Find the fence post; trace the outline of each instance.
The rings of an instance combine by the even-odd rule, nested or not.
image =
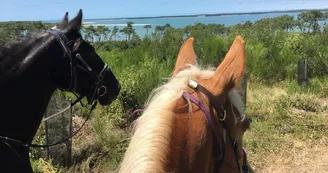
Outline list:
[[[308,61],[306,58],[304,61],[305,68],[304,66],[305,70],[304,74],[305,72],[305,82],[307,86],[309,84],[308,75]]]
[[[308,72],[308,60],[306,59],[302,60],[299,60],[298,63],[298,85],[300,86],[304,84],[305,82],[305,85],[309,85]]]
[[[47,145],[49,144],[48,133],[48,121],[43,122],[45,123],[45,145]],[[49,160],[49,147],[47,146],[45,149],[45,154],[46,160]],[[45,117],[47,117],[47,110],[45,113]]]
[[[67,147],[67,160],[68,158],[67,162],[68,166],[71,166],[71,159],[72,143],[72,138],[70,138],[72,134],[72,114],[73,110],[71,109],[73,109],[72,104],[72,99],[70,99],[70,107],[69,118],[68,133],[69,140],[68,140],[66,145]]]

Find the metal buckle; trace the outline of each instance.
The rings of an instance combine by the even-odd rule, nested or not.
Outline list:
[[[106,70],[106,69],[110,68],[109,67],[106,63],[103,68],[99,74],[98,75],[97,81],[95,82],[97,86],[104,78],[104,75],[103,74]]]
[[[103,85],[97,89],[97,93],[99,97],[100,97],[104,96],[107,92],[107,88]],[[100,90],[103,89],[104,89],[103,93],[100,94]]]
[[[223,110],[223,119],[222,117],[221,119],[219,115],[219,119],[221,121],[224,121],[226,118],[226,111],[227,110],[223,109],[222,105],[221,107]]]
[[[190,87],[194,89],[196,89],[198,85],[199,84],[195,81],[191,79],[190,78],[188,85]]]

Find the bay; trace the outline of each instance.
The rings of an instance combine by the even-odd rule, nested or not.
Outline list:
[[[212,23],[217,24],[223,24],[226,26],[231,26],[239,23],[243,23],[247,21],[254,22],[261,19],[266,18],[272,18],[284,15],[288,15],[293,16],[295,20],[300,12],[279,12],[275,13],[250,14],[238,15],[232,15],[210,16],[184,17],[166,17],[156,18],[122,19],[87,19],[83,20],[83,25],[95,25],[93,26],[102,25],[107,26],[111,31],[115,25],[120,29],[124,28],[127,24],[128,20],[134,22],[133,26],[137,34],[142,38],[146,35],[146,29],[144,29],[144,25],[151,25],[151,29],[149,29],[149,33],[153,32],[156,26],[162,26],[166,24],[170,24],[174,28],[183,28],[188,25],[192,25],[197,23],[210,24]],[[57,20],[49,20],[42,22],[47,22],[54,23],[59,21]],[[124,39],[125,37],[119,34],[119,39]]]

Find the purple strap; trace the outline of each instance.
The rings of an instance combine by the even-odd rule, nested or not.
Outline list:
[[[219,142],[219,136],[215,128],[215,126],[212,118],[210,113],[203,103],[195,98],[195,97],[188,93],[183,93],[183,96],[187,99],[188,99],[197,105],[204,113],[207,118],[208,121],[210,125],[212,131],[214,132],[218,142]]]
[[[203,103],[195,98],[195,97],[188,93],[185,93],[184,91],[183,96],[187,99],[188,99],[197,105],[204,113],[207,118],[208,121],[210,125],[211,129],[215,136],[217,143],[220,147],[221,152],[220,153],[220,157],[222,160],[224,156],[222,151],[223,151],[222,145],[220,145],[218,132],[217,131],[215,128],[213,120],[211,115],[209,111]]]
[[[130,117],[130,118],[133,122],[137,117],[137,113],[142,112],[145,110],[143,109],[136,109],[132,114]]]
[[[188,93],[183,93],[183,96],[187,99],[191,100],[194,103],[203,111],[209,122],[211,129],[215,135],[215,136],[217,140],[218,143],[219,141],[219,136],[216,130],[215,131],[215,127],[210,113],[203,103],[202,102],[198,100],[190,94]],[[136,109],[132,114],[130,117],[130,120],[131,118],[133,122],[136,119],[137,115],[137,113],[145,111],[142,109]]]

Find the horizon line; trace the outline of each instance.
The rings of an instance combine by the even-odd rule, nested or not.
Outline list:
[[[257,14],[279,13],[284,12],[290,12],[294,13],[299,12],[309,11],[313,10],[328,11],[328,8],[320,8],[322,9],[316,8],[306,9],[302,8],[304,9],[283,10],[272,10],[268,11],[240,12],[220,13],[201,13],[197,14],[173,15],[169,15],[151,16],[147,16],[127,17],[119,17],[99,18],[92,18],[82,19],[85,20],[118,20],[127,19],[125,20],[132,19],[144,19],[159,18],[163,18],[182,17],[194,17],[203,16],[207,17],[214,16],[219,16],[238,15]],[[0,23],[5,22],[24,22],[43,21],[53,21],[62,20],[60,19],[47,19],[45,20],[14,20],[4,21],[0,21]]]
[[[237,15],[256,14],[265,14],[270,13],[289,12],[299,12],[315,10],[326,11],[328,11],[328,8],[320,8],[322,9],[316,8],[306,9],[302,8],[304,9],[283,10],[274,10],[266,11],[242,12],[238,12],[220,13],[204,13],[179,15],[169,15],[151,16],[146,16],[128,17],[120,17],[102,18],[93,18],[83,19],[86,20],[105,20],[109,19],[113,20],[114,19],[118,20],[123,19],[139,19],[156,18],[160,18],[179,17],[191,17],[204,16],[202,15],[209,16],[216,16],[233,15]]]

